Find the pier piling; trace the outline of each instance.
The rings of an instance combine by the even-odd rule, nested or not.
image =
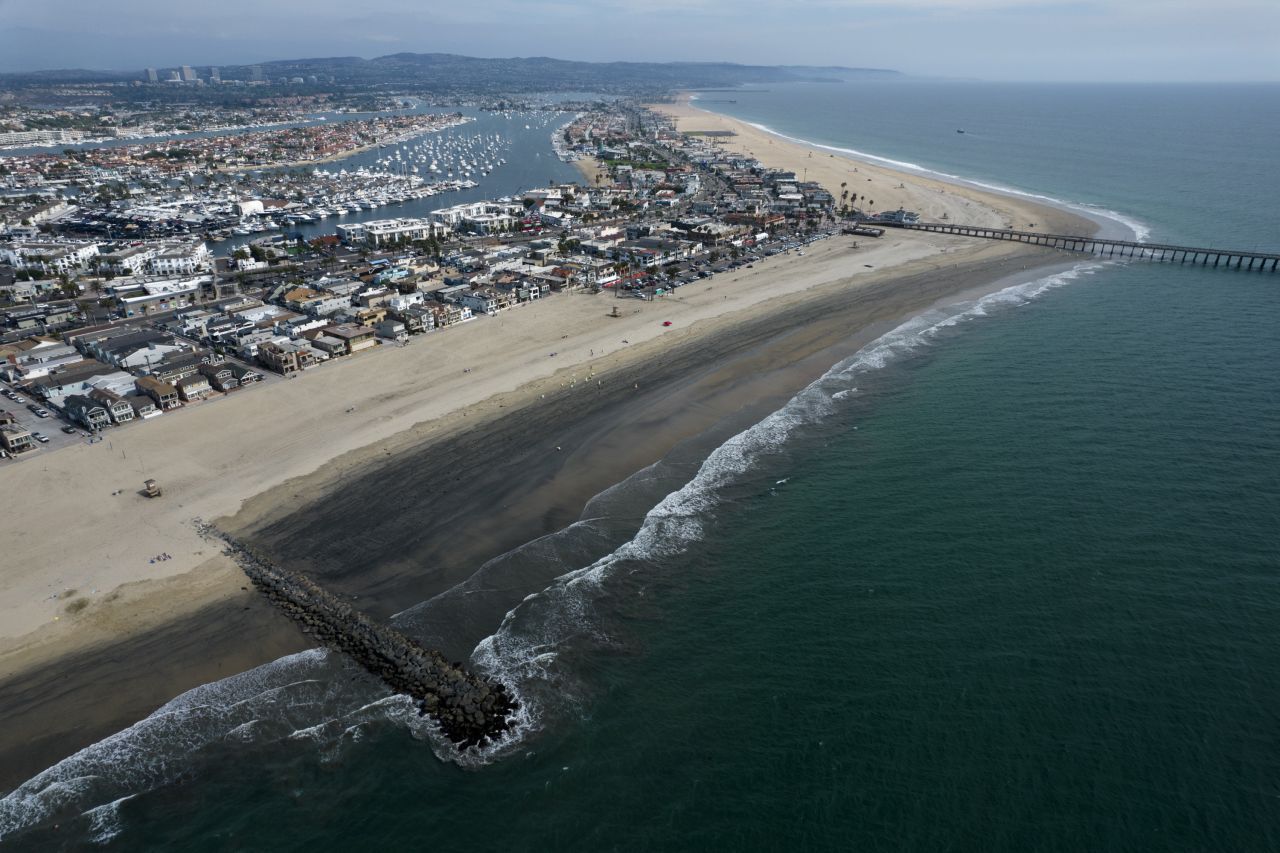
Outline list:
[[[1280,254],[1191,247],[1168,244],[1155,244],[1024,231],[940,223],[920,223],[878,222],[876,225],[905,229],[1026,243],[1082,254],[1089,254],[1111,258],[1116,256],[1162,262],[1189,263],[1247,271],[1276,271],[1280,260]]]

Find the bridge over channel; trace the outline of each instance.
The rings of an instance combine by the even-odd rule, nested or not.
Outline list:
[[[1280,254],[1212,248],[1204,248],[1063,235],[945,223],[910,223],[876,222],[877,226],[977,237],[987,239],[1013,241],[1105,257],[1131,258],[1184,264],[1188,263],[1244,270],[1275,271],[1280,260]]]

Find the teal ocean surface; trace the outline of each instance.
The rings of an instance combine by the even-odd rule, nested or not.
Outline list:
[[[103,849],[834,850],[1264,850],[1280,848],[1280,544],[1280,276],[1169,265],[1079,262],[1074,268],[911,320],[839,365],[772,416],[710,451],[688,448],[595,499],[579,524],[486,566],[472,583],[496,589],[536,564],[549,572],[511,612],[476,629],[473,662],[516,683],[528,711],[516,741],[478,761],[454,762],[407,706],[314,651],[191,692],[146,721],[50,769],[0,801],[0,835],[16,849]],[[721,96],[736,103],[713,105],[789,136],[1109,212],[1151,240],[1280,250],[1273,205],[1280,194],[1280,86],[1044,86],[881,82],[793,86]],[[406,630],[447,642],[449,614],[464,606],[462,593],[425,602],[396,618]]]

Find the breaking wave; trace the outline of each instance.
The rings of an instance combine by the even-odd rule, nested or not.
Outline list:
[[[809,147],[842,154],[849,157],[950,182],[1028,199],[1082,214],[1096,221],[1100,219],[1119,224],[1129,231],[1135,242],[1146,242],[1150,236],[1150,227],[1136,218],[1102,206],[1066,200],[1043,194],[1022,190],[1002,184],[988,182],[929,168],[913,162],[894,159],[851,148],[820,143],[786,134],[762,123],[745,122],[757,129],[782,139]]]
[[[775,412],[720,445],[708,456],[692,479],[662,499],[649,511],[635,536],[604,557],[561,576],[541,592],[529,596],[505,615],[499,628],[477,645],[471,659],[478,668],[508,684],[520,699],[527,717],[513,735],[481,757],[489,761],[510,753],[524,737],[567,710],[582,704],[585,686],[572,667],[584,647],[611,645],[613,639],[602,627],[596,604],[607,593],[606,583],[617,576],[641,576],[654,562],[679,554],[701,536],[727,490],[781,448],[799,430],[829,416],[857,391],[854,382],[866,373],[882,369],[930,345],[942,331],[996,311],[1023,305],[1048,291],[1092,274],[1106,265],[1095,261],[985,295],[973,302],[930,311],[904,323],[837,364]]]
[[[508,683],[522,703],[513,732],[484,751],[459,754],[407,698],[393,694],[353,664],[322,649],[311,649],[188,691],[139,722],[80,751],[40,773],[0,799],[0,842],[57,820],[86,822],[85,837],[106,842],[121,832],[120,803],[188,773],[210,750],[255,748],[289,741],[312,742],[322,761],[335,762],[368,725],[397,725],[428,744],[440,759],[468,766],[485,765],[527,747],[530,738],[554,720],[581,710],[585,683],[568,652],[578,647],[607,648],[616,642],[599,618],[598,605],[614,578],[633,577],[640,583],[654,562],[683,552],[701,536],[730,489],[770,454],[777,453],[799,429],[818,423],[856,398],[858,376],[884,368],[930,345],[943,330],[1002,309],[1018,306],[1107,266],[1094,261],[994,292],[972,302],[930,311],[905,322],[836,365],[775,412],[720,444],[707,457],[654,464],[591,500],[579,522],[487,563],[468,581],[395,617],[394,623],[419,635],[438,630],[439,613],[465,611],[464,635],[473,637],[472,666]],[[639,494],[657,496],[679,483],[642,516],[624,517],[618,495],[639,483]],[[538,566],[543,575],[520,575],[502,566],[512,554]],[[535,593],[515,592],[514,577]]]

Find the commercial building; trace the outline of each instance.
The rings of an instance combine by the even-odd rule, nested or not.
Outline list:
[[[339,237],[347,243],[363,243],[367,245],[378,246],[396,242],[417,240],[447,235],[450,230],[447,225],[430,219],[416,218],[399,218],[338,225],[336,229]]]

